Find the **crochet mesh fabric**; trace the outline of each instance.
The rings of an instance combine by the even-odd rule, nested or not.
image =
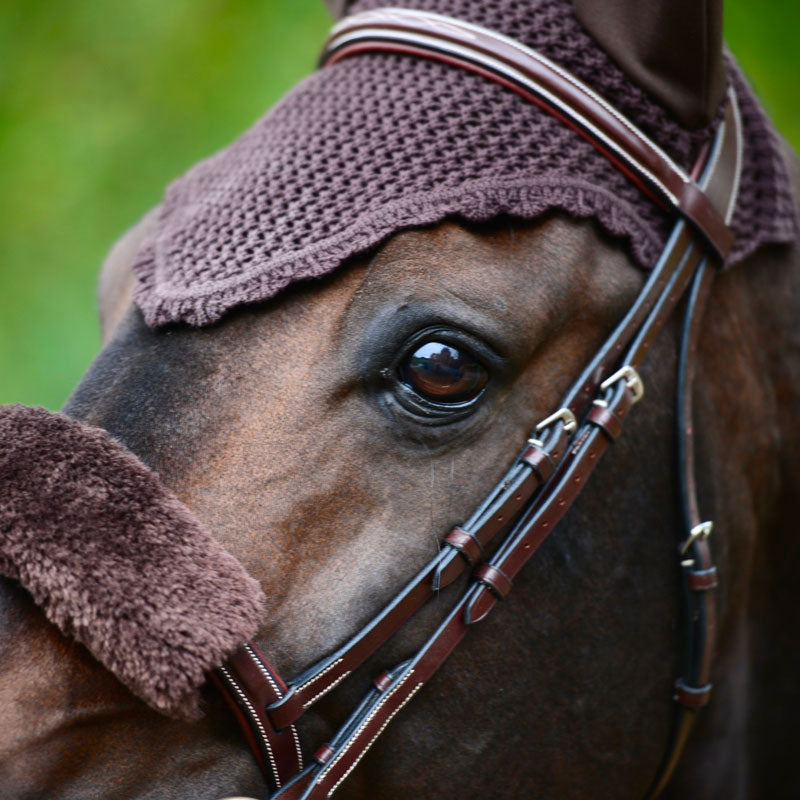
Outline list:
[[[619,236],[642,268],[654,265],[674,220],[643,195],[587,142],[549,115],[487,79],[444,64],[403,55],[367,54],[343,60],[308,77],[231,146],[196,166],[168,188],[155,234],[141,247],[133,267],[137,281],[134,297],[151,326],[180,321],[202,326],[216,320],[235,305],[268,299],[292,281],[324,275],[400,230],[439,222],[448,216],[479,222],[504,214],[528,220],[554,208],[578,218],[594,217],[609,234]],[[713,130],[687,131],[624,74],[580,26],[567,0],[393,0],[392,5],[435,11],[489,27],[533,47],[592,86],[687,169]],[[798,233],[794,204],[778,137],[731,59],[727,71],[739,97],[745,133],[745,151],[739,202],[733,219],[736,241],[729,263],[739,262],[763,243],[792,242]],[[357,0],[347,8],[351,12],[388,5],[380,0]]]

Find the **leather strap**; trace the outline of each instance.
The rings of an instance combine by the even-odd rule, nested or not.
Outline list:
[[[375,619],[338,650],[284,685],[251,644],[220,670],[226,678],[217,681],[232,702],[261,763],[280,750],[272,774],[279,791],[273,797],[290,798],[330,796],[352,770],[381,731],[439,667],[473,623],[487,616],[497,599],[511,591],[511,581],[576,498],[603,452],[619,434],[632,405],[642,394],[637,368],[704,257],[686,223],[680,221],[635,303],[565,397],[560,411],[540,423],[505,475],[466,523],[447,534],[442,550]],[[394,10],[364,14],[335,28],[325,57],[328,63],[359,52],[387,50],[386,43],[401,44],[404,36],[417,48],[421,33],[431,39],[431,26],[441,35],[432,48],[428,41],[417,55],[441,59],[441,39],[461,46],[465,37],[506,65],[502,70],[478,68],[474,51],[468,68],[507,86],[509,65],[535,73],[539,95],[531,96],[527,80],[510,87],[539,106],[547,97],[550,111],[592,140],[649,195],[657,194],[691,223],[718,258],[731,246],[729,234],[719,229],[722,216],[727,223],[734,208],[741,158],[737,106],[732,91],[726,118],[719,131],[700,185],[681,171],[661,151],[589,89],[539,55],[497,34],[434,15]],[[415,613],[433,593],[453,582],[470,564],[477,564],[491,540],[512,528],[488,564],[477,567],[475,583],[413,660],[377,677],[373,688],[333,740],[318,750],[312,763],[301,772],[299,747],[292,724],[310,706],[348,676]],[[713,584],[702,554],[696,556],[701,569],[687,572],[686,585],[706,597]],[[375,35],[375,25],[382,20],[391,28],[391,36]],[[706,646],[692,652],[702,652],[700,675],[711,659]],[[576,91],[575,114],[563,114],[561,104],[573,102]],[[277,688],[264,689],[269,672]],[[577,418],[584,422],[569,444]],[[243,692],[249,702],[237,701],[236,692]],[[703,548],[705,541],[692,541],[691,548]],[[684,682],[688,695],[697,682]],[[294,756],[290,754],[289,742],[296,744]],[[299,774],[287,784],[286,775]]]
[[[442,549],[373,620],[339,649],[305,671],[290,682],[286,694],[266,709],[274,729],[279,730],[299,719],[307,709],[361,665],[409,619],[434,594],[454,581],[470,566],[478,563],[483,556],[481,551],[502,532],[506,531],[544,483],[540,473],[521,457],[532,448],[528,444],[504,477],[493,489],[468,521],[452,530],[444,539]],[[542,445],[535,448],[543,453],[542,461],[554,463],[566,451],[570,433],[563,419],[557,418],[531,435],[541,437]]]
[[[281,699],[286,691],[286,686],[260,651],[250,642],[239,648],[211,677],[231,707],[237,720],[245,733],[246,740],[268,782],[278,789],[302,769],[303,764],[299,738],[295,727],[291,725],[280,731],[275,730],[265,711],[267,705]]]
[[[716,613],[713,591],[717,584],[717,570],[712,561],[707,532],[697,536],[703,525],[700,518],[695,471],[693,404],[693,384],[703,317],[715,271],[707,264],[703,264],[695,277],[687,306],[679,356],[676,417],[679,481],[686,540],[677,548],[683,582],[682,593],[685,636],[684,655],[685,664],[683,676],[677,680],[674,698],[678,705],[668,750],[647,797],[656,798],[663,792],[676,768],[696,718],[696,711],[710,700],[710,675],[716,631]],[[724,212],[726,224],[731,222],[737,200],[743,141],[738,104],[734,93],[731,89],[724,134],[730,142],[726,149],[734,152],[733,159],[724,159],[719,169],[733,169],[732,188]]]
[[[640,186],[664,205],[677,211],[691,222],[724,261],[732,243],[732,234],[714,205],[688,174],[659,147],[587,85],[539,53],[501,34],[457,19],[411,9],[392,8],[361,12],[346,18],[334,27],[322,54],[321,65],[330,65],[341,59],[363,52],[398,52],[437,60],[485,75],[515,91],[575,129]]]

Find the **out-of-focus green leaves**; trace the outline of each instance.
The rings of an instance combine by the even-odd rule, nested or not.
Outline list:
[[[0,7],[0,300],[0,402],[23,402],[59,408],[99,347],[94,291],[99,264],[115,238],[160,199],[165,184],[198,160],[225,145],[314,67],[317,51],[331,21],[319,0],[134,0],[123,4],[97,0],[11,0]]]
[[[0,403],[16,401],[59,408],[99,347],[93,291],[100,262],[115,238],[158,200],[167,182],[232,139],[311,69],[330,21],[320,0],[133,0],[124,4],[101,0],[6,0],[0,11],[0,344]],[[772,0],[768,5],[736,0],[728,3],[726,36],[784,134],[800,146],[799,67],[800,8],[794,0]]]
[[[766,3],[749,0],[725,0],[725,35],[729,46],[747,75],[779,130],[793,145],[796,150],[800,150],[800,28],[800,4],[795,0],[770,0]]]

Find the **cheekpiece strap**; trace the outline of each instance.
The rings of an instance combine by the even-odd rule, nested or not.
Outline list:
[[[254,646],[247,644],[214,676],[236,712],[254,751],[281,800],[321,800],[332,796],[386,727],[441,666],[474,623],[482,619],[512,587],[512,581],[576,499],[601,456],[621,433],[630,409],[643,397],[643,385],[637,369],[691,280],[707,270],[708,256],[722,264],[734,240],[728,226],[735,207],[741,166],[741,127],[735,94],[730,89],[725,118],[717,130],[714,145],[690,175],[594,91],[545,57],[505,36],[455,19],[409,9],[380,9],[348,17],[334,28],[321,59],[324,66],[367,51],[404,53],[455,65],[493,80],[547,111],[586,138],[650,198],[680,218],[663,252],[633,306],[566,395],[559,411],[542,421],[500,483],[494,487],[468,521],[450,531],[441,550],[374,619],[337,650],[285,685]],[[452,582],[471,565],[476,567],[472,585],[412,659],[377,677],[371,690],[342,727],[303,770],[294,722],[315,702],[334,688],[383,644],[437,591]],[[697,665],[675,689],[682,708],[697,707],[708,697],[707,672],[713,638],[713,606],[702,624],[703,645],[691,660]],[[693,541],[687,586],[703,605],[717,580],[703,540]],[[681,718],[659,784],[666,780],[682,749],[695,710]],[[506,536],[485,564],[484,548],[501,533]]]

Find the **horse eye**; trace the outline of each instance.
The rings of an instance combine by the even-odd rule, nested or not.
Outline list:
[[[476,397],[486,386],[488,379],[487,370],[468,353],[462,351],[451,345],[438,342],[427,342],[419,347],[401,362],[399,370],[402,382],[426,399],[438,403],[463,403]]]

